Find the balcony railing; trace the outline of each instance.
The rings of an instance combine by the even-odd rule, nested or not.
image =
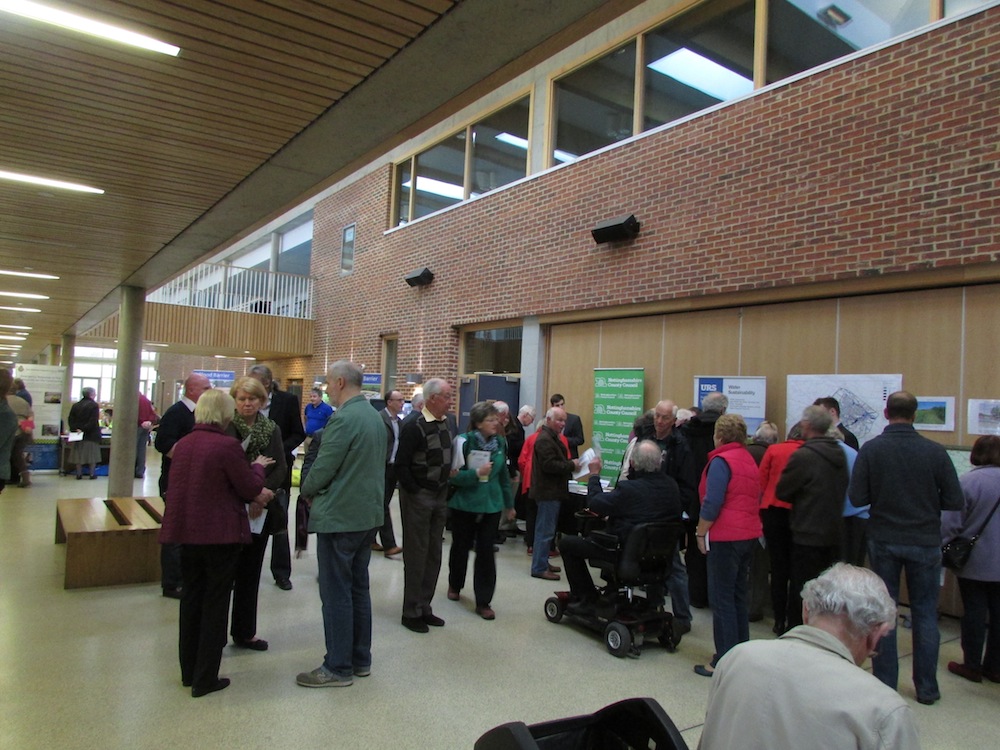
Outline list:
[[[206,263],[188,271],[147,296],[147,301],[167,304],[304,319],[312,319],[313,277],[235,267],[227,264]]]

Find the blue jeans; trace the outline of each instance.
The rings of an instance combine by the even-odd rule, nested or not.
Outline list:
[[[538,500],[535,521],[535,528],[531,571],[533,575],[547,572],[549,564],[549,552],[552,540],[555,534],[560,508],[560,502],[551,500]]]
[[[372,611],[369,587],[369,563],[376,530],[317,534],[317,557],[325,636],[326,654],[323,665],[327,670],[343,678],[351,677],[355,670],[371,668]]]
[[[749,571],[755,539],[728,542],[711,542],[706,561],[709,598],[713,614],[713,633],[716,652],[712,662],[712,666],[735,645],[749,640],[749,614],[748,609],[749,591]]]
[[[937,623],[937,608],[941,568],[941,554],[939,546],[896,545],[868,539],[869,566],[885,583],[891,597],[898,603],[901,571],[905,571],[911,613],[913,649],[913,679],[918,698],[935,699],[940,697],[936,674],[940,640],[940,634]],[[882,638],[878,646],[878,653],[872,660],[874,675],[891,688],[897,689],[899,668],[896,633],[894,628]]]
[[[667,588],[670,596],[673,615],[675,620],[684,621],[690,624],[692,620],[687,571],[678,547],[674,556],[673,565],[667,583]]]

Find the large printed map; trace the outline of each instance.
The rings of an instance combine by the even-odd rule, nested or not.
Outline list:
[[[831,396],[837,399],[841,406],[841,422],[856,435],[860,443],[880,434],[887,423],[883,413],[885,402],[889,394],[902,388],[902,374],[878,374],[860,375],[828,374],[824,375],[787,375],[786,418],[786,430],[798,422],[805,407],[811,405],[816,398]]]

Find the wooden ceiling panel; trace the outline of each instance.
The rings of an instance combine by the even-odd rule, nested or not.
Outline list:
[[[379,2],[291,0],[123,0],[53,0],[59,7],[145,34],[182,47],[177,58],[111,44],[8,14],[0,14],[0,168],[101,187],[105,195],[83,195],[0,181],[0,268],[43,271],[60,276],[59,281],[16,281],[15,288],[52,297],[39,303],[24,299],[22,306],[43,308],[43,314],[0,311],[0,322],[34,326],[24,353],[34,354],[72,329],[84,316],[310,124],[457,4],[449,0]],[[174,274],[189,263],[181,257],[171,269]],[[1,275],[0,292],[10,286]]]
[[[115,45],[0,12],[0,168],[101,187],[105,195],[66,194],[53,189],[0,181],[0,269],[44,271],[61,276],[59,280],[18,285],[52,298],[23,306],[43,308],[42,314],[0,311],[0,322],[34,326],[24,350],[27,362],[64,334],[86,331],[117,309],[117,289],[125,283],[153,289],[248,230],[303,200],[312,189],[392,141],[441,108],[446,109],[515,60],[553,38],[562,46],[616,14],[636,5],[641,0],[503,0],[107,0],[41,0],[67,10],[143,33],[182,48],[177,58]]]

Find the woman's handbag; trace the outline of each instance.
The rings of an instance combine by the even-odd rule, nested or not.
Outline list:
[[[274,498],[268,503],[266,507],[268,514],[265,520],[265,532],[272,535],[280,533],[283,531],[287,532],[288,523],[287,504],[286,494],[284,489],[278,489],[274,491]]]
[[[985,520],[979,532],[970,538],[960,535],[945,543],[942,547],[942,565],[956,572],[962,570],[967,563],[977,541],[987,526],[1000,504],[1000,497]]]

